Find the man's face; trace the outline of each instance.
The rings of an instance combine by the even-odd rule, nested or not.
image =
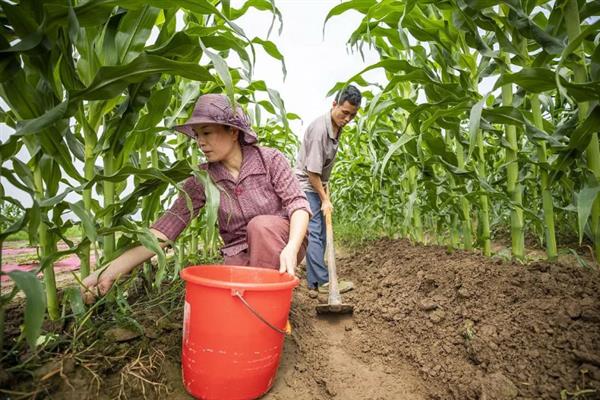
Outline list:
[[[347,101],[344,101],[343,104],[339,104],[334,100],[332,111],[332,119],[335,125],[340,129],[353,120],[357,113],[359,107],[354,105]]]

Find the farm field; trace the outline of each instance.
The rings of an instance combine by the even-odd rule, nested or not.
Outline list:
[[[0,3],[0,399],[188,399],[194,383],[206,393],[263,392],[272,384],[263,399],[600,400],[600,2],[589,0],[226,0],[17,0]],[[344,289],[342,307],[334,288]]]

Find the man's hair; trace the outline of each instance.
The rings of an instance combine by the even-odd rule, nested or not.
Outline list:
[[[356,87],[352,85],[347,85],[344,89],[340,91],[336,97],[336,103],[340,105],[347,101],[351,104],[355,106],[359,107],[362,99],[362,96],[360,92]]]

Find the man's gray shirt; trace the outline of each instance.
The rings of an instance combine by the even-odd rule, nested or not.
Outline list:
[[[308,172],[319,174],[324,185],[327,184],[333,168],[338,147],[338,141],[332,125],[331,112],[328,112],[313,121],[307,128],[299,151],[295,171],[295,173],[304,191],[312,192],[316,192],[308,180]]]

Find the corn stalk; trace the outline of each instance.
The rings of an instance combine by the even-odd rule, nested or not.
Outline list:
[[[569,41],[572,42],[576,40],[581,33],[581,25],[577,0],[567,0],[563,2],[566,29]],[[600,148],[597,132],[593,132],[585,151],[587,162],[587,166],[597,180],[600,180]],[[594,246],[595,259],[600,261],[600,198],[596,196],[592,206],[591,217],[591,229]],[[574,82],[579,83],[585,83],[588,79],[588,75],[586,70],[584,53],[580,45],[575,52],[579,59],[575,64],[573,68],[574,78]],[[578,108],[578,121],[583,124],[586,120],[590,111],[589,102],[580,100],[577,104]]]

